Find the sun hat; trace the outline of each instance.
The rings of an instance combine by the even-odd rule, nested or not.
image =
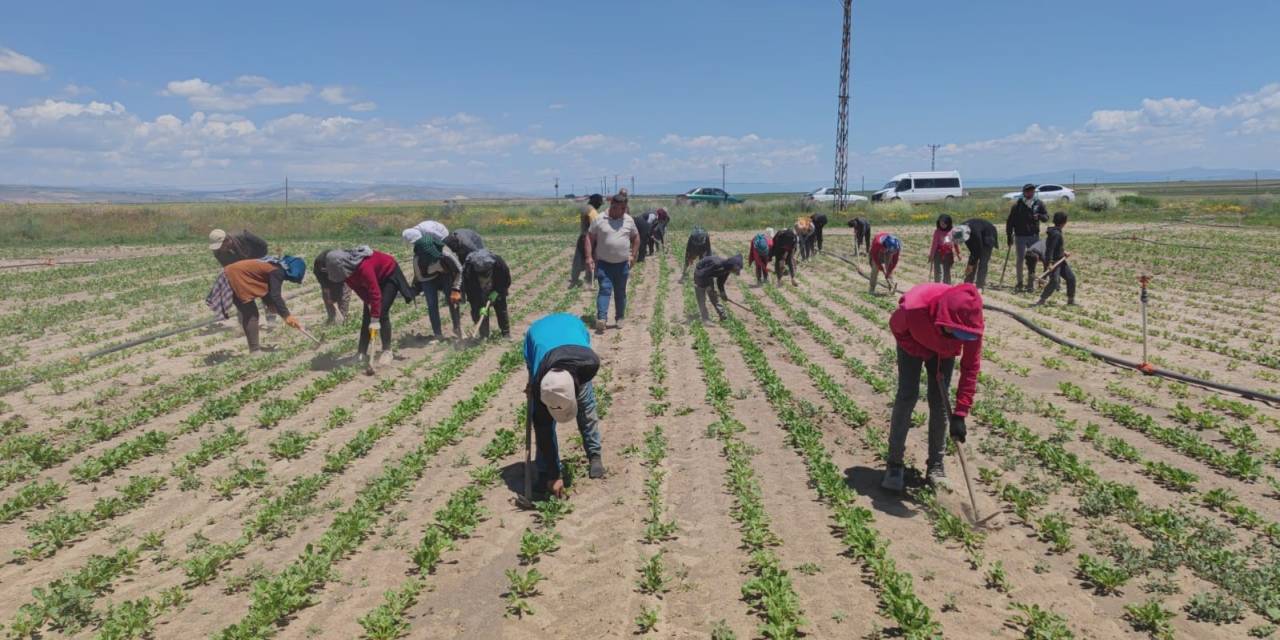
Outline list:
[[[208,236],[209,242],[209,249],[215,251],[221,248],[227,236],[226,232],[221,229],[213,229]]]
[[[540,386],[540,399],[547,407],[553,419],[558,423],[567,423],[577,417],[577,402],[572,375],[561,369],[553,369],[544,376]]]

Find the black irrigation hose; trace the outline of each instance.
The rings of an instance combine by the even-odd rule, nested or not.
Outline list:
[[[1086,353],[1109,364],[1137,370],[1148,375],[1155,375],[1199,386],[1239,395],[1248,399],[1260,400],[1280,405],[1280,396],[1269,393],[1202,379],[1151,365],[1108,354],[1064,338],[1040,326],[1020,313],[1008,308],[984,301],[983,308],[1008,315],[1036,333],[1054,342]],[[840,255],[829,254],[854,266],[860,276],[867,278],[861,271],[857,264]]]
[[[146,343],[151,341],[210,326],[219,323],[222,319],[215,318],[145,336],[93,352],[83,357],[82,360],[88,360]]]

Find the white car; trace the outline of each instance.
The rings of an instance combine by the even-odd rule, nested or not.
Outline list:
[[[804,199],[811,202],[834,202],[837,198],[838,190],[834,188],[820,188],[806,195]],[[854,194],[845,194],[845,200],[846,204],[856,204],[868,201],[866,197]]]
[[[1076,194],[1072,189],[1056,184],[1042,184],[1037,187],[1037,197],[1043,202],[1063,201],[1068,203],[1076,200]],[[1019,192],[1011,192],[1004,194],[1003,198],[1009,200],[1015,200],[1023,195]]]

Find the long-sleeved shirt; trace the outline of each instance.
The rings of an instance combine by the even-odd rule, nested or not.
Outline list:
[[[1046,267],[1051,266],[1063,257],[1065,253],[1065,242],[1061,227],[1054,226],[1050,228],[1047,232],[1045,240],[1045,254],[1043,258],[1045,263]]]
[[[221,247],[213,252],[215,259],[224,267],[241,260],[262,258],[266,256],[269,250],[267,242],[254,234],[246,230],[242,230],[241,232],[227,235]]]
[[[456,229],[443,240],[444,245],[454,252],[460,263],[465,263],[470,253],[486,248],[482,238],[476,231],[469,229]]]
[[[963,223],[970,228],[970,237],[964,242],[971,255],[980,254],[984,248],[998,249],[998,234],[994,225],[989,221],[979,218],[973,218]]]
[[[463,267],[462,287],[468,300],[475,304],[483,306],[489,293],[496,291],[500,296],[507,297],[510,288],[511,278],[509,268],[503,259],[495,254],[490,254],[493,260],[493,264],[488,276],[487,285],[481,276],[477,267],[477,263],[481,258],[481,251],[474,252]],[[488,253],[486,249],[482,252]]]
[[[721,294],[725,296],[725,283],[734,270],[741,270],[743,263],[740,255],[726,258],[712,255],[702,258],[695,264],[694,282],[697,287],[709,287],[714,282]]]
[[[287,318],[290,314],[282,295],[282,287],[284,280],[284,271],[279,265],[259,260],[239,260],[224,267],[224,273],[235,297],[239,302],[244,303],[260,298],[280,316]]]
[[[928,258],[933,259],[944,257],[948,255],[954,255],[957,248],[951,237],[952,229],[935,229],[929,251]]]
[[[966,417],[973,403],[981,363],[982,339],[984,324],[981,295],[974,285],[967,283],[953,286],[939,283],[928,283],[915,286],[900,298],[899,305],[890,317],[889,324],[898,346],[913,357],[926,360],[961,357],[961,371],[953,414]],[[977,334],[978,338],[971,341],[963,341],[941,331],[944,327]]]
[[[1029,202],[1020,196],[1012,207],[1006,222],[1006,235],[1008,240],[1015,236],[1038,236],[1040,231],[1039,223],[1048,221],[1047,211],[1043,203],[1037,198],[1032,198]]]
[[[891,234],[887,232],[880,232],[874,237],[869,250],[869,258],[873,267],[879,269],[888,277],[892,277],[892,274],[898,263],[901,251],[895,252],[886,259],[883,244],[883,239]]]
[[[375,250],[372,255],[362,261],[359,266],[345,281],[347,286],[351,288],[370,310],[370,317],[374,319],[380,318],[382,306],[382,283],[393,277],[399,268],[398,263],[391,255]]]
[[[446,244],[442,249],[441,258],[424,269],[421,260],[416,257],[413,262],[415,282],[435,281],[439,283],[446,283],[451,290],[461,290],[462,282],[462,265],[456,254]]]

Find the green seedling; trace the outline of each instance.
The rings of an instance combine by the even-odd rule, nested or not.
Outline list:
[[[531,529],[526,529],[521,538],[519,556],[522,564],[529,564],[536,563],[541,555],[552,553],[559,549],[560,535],[552,531],[538,532]]]
[[[658,622],[658,613],[656,609],[651,609],[647,607],[642,607],[641,612],[634,620],[638,630],[637,633],[641,634],[645,634],[655,630]]]
[[[644,560],[639,568],[640,577],[638,583],[639,588],[642,593],[660,596],[669,590],[669,578],[666,576],[662,552],[659,552]]]

